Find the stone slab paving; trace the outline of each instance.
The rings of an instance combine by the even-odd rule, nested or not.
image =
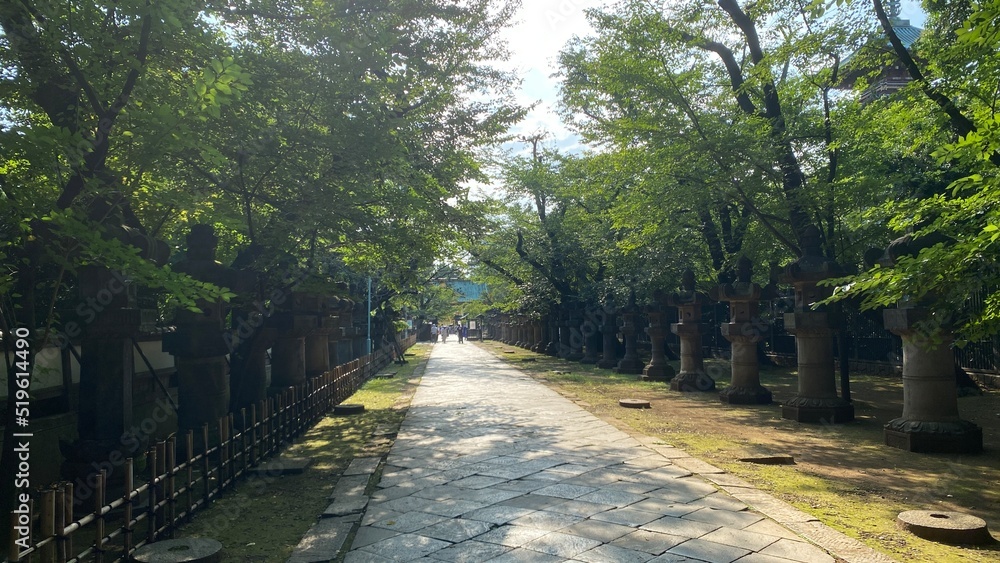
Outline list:
[[[386,462],[376,492],[372,494],[344,561],[349,562],[413,561],[490,562],[544,561],[602,562],[817,563],[890,563],[894,561],[715,467],[651,438],[630,436],[473,345],[437,344]],[[358,461],[349,473],[365,474],[379,466],[378,457]],[[347,523],[329,520],[320,532],[340,537]],[[362,488],[356,478],[343,484],[345,492]]]

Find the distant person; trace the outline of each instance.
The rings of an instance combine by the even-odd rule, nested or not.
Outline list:
[[[458,340],[458,343],[463,343],[463,340],[464,336],[463,331],[464,327],[462,325],[458,325],[460,326],[455,327]]]
[[[442,343],[446,342],[449,334],[449,330],[447,326],[441,326],[440,329],[441,339]]]
[[[430,330],[432,338],[432,342],[436,343],[438,341],[439,329],[437,325],[436,324],[432,324]]]
[[[468,338],[468,327],[464,325],[463,325],[460,330],[461,330],[461,334],[463,339],[467,340]]]

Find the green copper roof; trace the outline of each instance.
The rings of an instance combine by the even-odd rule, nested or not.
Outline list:
[[[893,30],[908,50],[919,37],[923,29],[910,25],[909,20],[894,19],[891,20]]]

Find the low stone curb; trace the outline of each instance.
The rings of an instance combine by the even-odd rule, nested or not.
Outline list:
[[[335,560],[345,551],[351,547],[347,542],[348,538],[352,537],[359,527],[366,508],[371,498],[365,493],[385,459],[384,456],[354,458],[339,478],[330,497],[331,503],[320,516],[320,518],[301,539],[286,563],[322,563]],[[396,430],[390,429],[385,425],[379,425],[371,440],[390,440],[396,436]],[[426,363],[414,370],[414,377],[422,377]]]

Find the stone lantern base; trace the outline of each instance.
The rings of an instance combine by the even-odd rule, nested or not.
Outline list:
[[[846,423],[854,420],[854,405],[838,397],[828,398],[794,397],[782,404],[782,418],[809,423]]]
[[[715,381],[707,373],[701,372],[682,372],[671,380],[670,389],[674,391],[687,392],[705,392],[714,391],[716,387]]]
[[[730,386],[719,392],[720,401],[727,404],[742,405],[763,405],[772,403],[773,399],[771,391],[761,386],[752,387]]]
[[[662,365],[652,366],[652,365],[644,368],[641,374],[638,379],[644,381],[665,382],[672,380],[676,374],[675,370],[669,365]]]
[[[885,445],[908,451],[922,453],[962,453],[969,454],[980,453],[983,448],[983,437],[982,428],[971,422],[962,420],[945,422],[937,421],[920,421],[898,418],[890,421],[884,428]]]
[[[645,366],[644,363],[637,358],[622,358],[613,370],[615,373],[626,374],[642,374]]]

